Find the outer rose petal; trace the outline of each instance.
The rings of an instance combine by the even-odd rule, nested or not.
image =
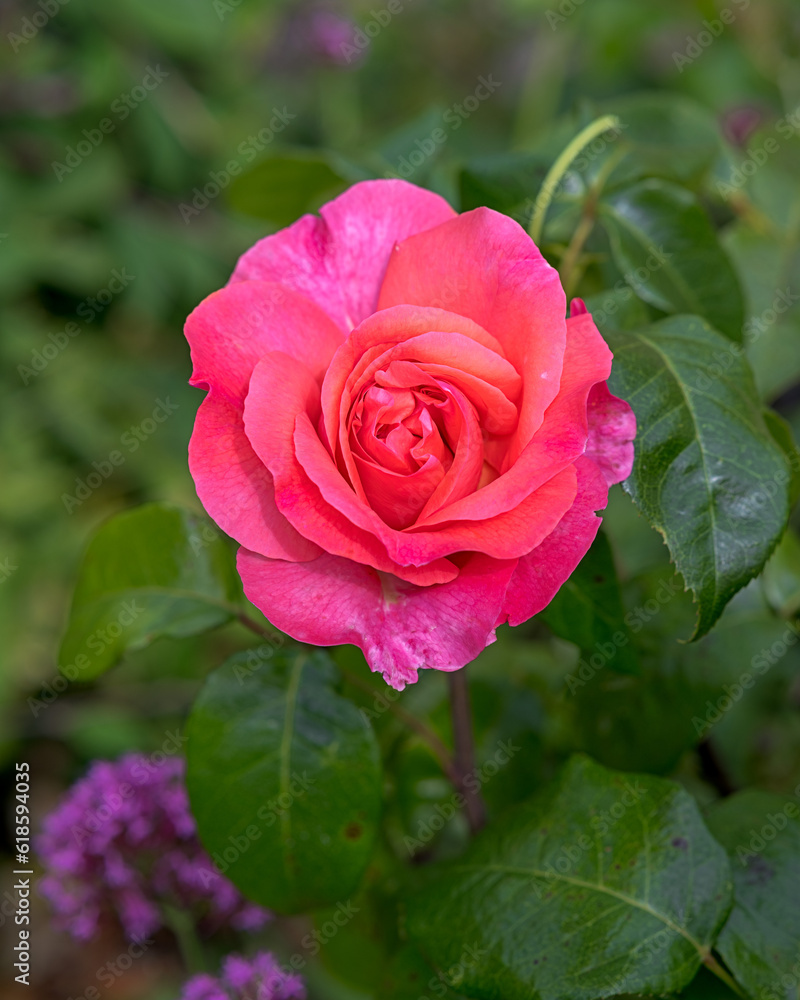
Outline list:
[[[506,621],[513,626],[526,621],[547,606],[578,565],[592,544],[602,520],[595,512],[604,509],[607,503],[608,485],[600,469],[588,458],[582,457],[574,464],[578,474],[578,495],[574,504],[551,534],[536,548],[526,556],[521,557],[509,585],[498,624]]]
[[[589,434],[586,454],[577,460],[574,467],[578,475],[578,493],[575,503],[552,533],[534,550],[520,559],[508,590],[502,620],[507,614],[510,625],[520,624],[545,608],[577,566],[591,545],[602,520],[594,512],[604,509],[607,504],[609,486],[626,478],[630,474],[634,455],[632,440],[636,430],[635,417],[628,404],[610,394],[604,382],[596,384],[588,398]]]
[[[263,558],[242,548],[238,557],[238,568],[247,598],[260,607],[278,629],[301,641],[323,646],[350,643],[362,648],[372,671],[381,672],[388,684],[399,690],[417,679],[420,667],[452,671],[466,665],[494,640],[494,627],[516,561],[500,561],[474,554],[464,564],[458,577],[450,583],[420,588],[346,559],[329,555],[301,564]]]
[[[398,246],[390,259],[379,300],[379,309],[404,304],[442,307],[472,319],[500,342],[508,358],[524,380],[519,424],[511,439],[507,466],[513,463],[541,423],[545,411],[558,392],[566,341],[566,299],[556,271],[545,261],[535,244],[518,224],[506,216],[483,207],[463,214],[429,231],[413,236]]]
[[[441,197],[402,180],[379,180],[357,183],[321,209],[319,219],[308,214],[286,229],[263,239],[241,257],[234,271],[231,282],[255,279],[279,282],[319,304],[345,333],[375,311],[380,287],[389,257],[396,243],[454,217],[456,213]]]
[[[590,393],[588,403],[589,430],[586,453],[600,468],[609,484],[618,483],[627,478],[631,471],[634,457],[634,440],[637,428],[635,415],[628,404],[610,393],[605,382],[595,385]]]
[[[194,368],[190,384],[224,393],[232,402],[243,402],[253,369],[263,355],[271,351],[282,351],[303,362],[320,382],[343,336],[327,315],[313,303],[292,291],[275,284],[263,282],[243,282],[222,289],[207,297],[189,316],[185,325],[185,334],[190,344]]]
[[[198,496],[209,515],[227,534],[246,547],[268,557],[302,561],[316,558],[322,551],[317,545],[303,537],[278,510],[275,502],[272,476],[253,450],[245,434],[241,410],[216,393],[211,393],[203,401],[198,411],[189,448],[189,465]]]

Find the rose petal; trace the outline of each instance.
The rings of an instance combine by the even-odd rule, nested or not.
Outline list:
[[[334,353],[343,340],[341,332],[321,309],[298,294],[279,285],[260,281],[250,281],[228,286],[207,297],[186,320],[185,334],[190,344],[194,370],[190,381],[192,385],[224,393],[233,404],[243,402],[252,371],[261,357],[271,351],[282,351],[299,360],[321,381]]]
[[[267,559],[242,548],[238,557],[238,567],[247,597],[264,612],[274,626],[300,641],[323,646],[350,643],[362,648],[372,671],[381,672],[389,685],[399,690],[417,680],[419,668],[456,670],[472,660],[495,638],[493,628],[516,562],[498,561],[479,555],[468,558],[455,580],[435,587],[417,587],[363,565],[327,554],[304,564]]]
[[[425,518],[424,526],[432,529],[439,523],[492,517],[504,511],[512,509],[534,490],[572,462],[585,451],[588,433],[587,403],[591,389],[596,383],[605,381],[610,373],[612,355],[590,316],[585,314],[567,321],[567,345],[564,357],[564,368],[558,395],[546,411],[542,425],[516,462],[499,477],[483,489]],[[493,458],[487,443],[487,457]]]
[[[595,385],[590,392],[588,404],[589,428],[586,453],[601,469],[609,485],[621,482],[630,475],[634,458],[634,440],[637,428],[635,415],[627,403],[611,394],[604,382]]]
[[[321,218],[307,215],[288,228],[261,240],[241,257],[230,282],[258,279],[278,282],[300,293],[320,306],[343,331],[347,332],[376,310],[379,288],[394,244],[412,234],[422,232],[455,216],[455,212],[440,196],[402,180],[388,179],[359,182],[320,209]]]
[[[425,232],[409,237],[396,248],[389,262],[377,306],[382,310],[401,304],[436,305],[470,318],[501,342],[506,356],[524,380],[519,424],[509,443],[510,462],[514,461],[539,427],[545,411],[557,394],[566,342],[566,299],[556,271],[545,261],[535,244],[519,225],[505,215],[480,207]]]
[[[297,532],[278,510],[275,502],[272,476],[253,450],[245,434],[241,410],[213,391],[203,401],[198,411],[189,447],[189,465],[198,496],[208,514],[224,532],[248,548],[265,556],[300,561],[316,558],[322,550]]]
[[[393,360],[409,360],[408,350],[398,346],[420,336],[438,332],[442,354],[430,354],[436,345],[431,341],[426,360],[433,363],[455,364],[456,368],[472,370],[465,360],[469,357],[478,368],[473,373],[480,377],[491,372],[494,384],[506,387],[512,399],[521,389],[520,377],[509,363],[504,361],[500,343],[467,318],[442,310],[409,306],[400,306],[372,315],[353,332],[335,353],[324,379],[322,391],[322,403],[326,440],[335,449],[340,429],[359,386],[379,368],[387,366]],[[466,353],[469,349],[468,339],[483,349],[473,357]],[[448,333],[460,336],[447,344],[443,340]],[[416,340],[413,347],[419,346]]]
[[[441,559],[419,568],[397,566],[375,534],[361,528],[328,503],[295,457],[295,432],[302,429],[316,442],[317,450],[309,461],[312,467],[321,466],[323,471],[335,476],[353,499],[357,499],[339,473],[313,427],[319,412],[319,387],[308,370],[299,362],[287,355],[276,352],[263,357],[254,370],[245,406],[244,419],[245,430],[252,447],[274,477],[275,502],[279,510],[304,537],[320,545],[325,551],[351,558],[385,572],[391,572],[424,586],[453,579],[458,570],[448,560]],[[381,523],[377,515],[365,508],[368,515],[377,523]]]
[[[595,512],[604,509],[607,504],[608,485],[599,467],[586,457],[581,457],[575,464],[578,480],[578,492],[575,502],[550,535],[530,553],[520,559],[510,583],[498,624],[506,621],[513,626],[526,621],[547,606],[581,561],[593,542],[602,520]]]
[[[570,464],[514,508],[488,519],[437,525],[436,530],[426,530],[422,525],[400,531],[390,527],[359,499],[336,467],[309,420],[298,419],[294,439],[296,455],[306,474],[317,486],[330,507],[340,511],[349,525],[374,533],[395,565],[404,569],[394,571],[404,577],[412,566],[435,565],[447,556],[463,551],[481,552],[499,559],[515,558],[529,551],[551,532],[573,502],[576,492],[576,478]],[[278,490],[277,496],[278,506],[303,534],[330,550],[322,535],[312,532],[287,509]],[[276,472],[276,489],[280,480]]]

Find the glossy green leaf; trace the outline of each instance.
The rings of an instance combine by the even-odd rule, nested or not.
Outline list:
[[[430,883],[408,901],[408,932],[436,968],[449,971],[448,984],[473,997],[489,1000],[563,1000],[593,1000],[622,993],[661,993],[681,989],[691,981],[709,951],[731,906],[730,868],[724,851],[707,831],[692,797],[676,784],[655,777],[611,772],[582,756],[574,757],[555,781],[527,803],[515,808],[478,837],[462,859],[440,870]],[[474,958],[466,963],[462,957],[467,947]]]
[[[381,777],[378,746],[366,716],[334,690],[339,671],[323,651],[282,651],[264,659],[251,652],[238,654],[210,675],[193,707],[188,726],[188,789],[201,838],[222,870],[250,898],[281,913],[293,913],[330,905],[347,905],[349,896],[357,887],[370,856],[381,805]]]
[[[666,181],[651,179],[603,196],[598,207],[599,218],[608,233],[615,262],[625,278],[643,300],[667,313],[685,313],[701,316],[732,340],[741,341],[744,318],[743,296],[734,268],[719,242],[709,218],[690,192]]]
[[[314,212],[324,203],[343,191],[350,181],[338,165],[334,165],[324,152],[312,153],[293,151],[275,155],[257,164],[232,181],[228,196],[231,206],[244,214],[267,220],[277,227],[286,227],[307,212]]]
[[[721,149],[719,130],[714,116],[707,108],[678,94],[661,92],[647,92],[613,99],[600,106],[604,112],[616,114],[620,119],[622,136],[631,151],[610,178],[610,184],[621,177],[632,175],[662,177],[684,184],[696,183],[709,170]]]
[[[696,317],[673,317],[636,332],[615,331],[607,336],[615,356],[610,385],[612,392],[630,402],[638,423],[634,467],[625,486],[644,515],[663,535],[676,566],[696,598],[698,617],[693,639],[707,633],[733,595],[761,570],[784,530],[788,513],[788,471],[785,457],[767,429],[748,368],[740,350]]]
[[[800,808],[798,801],[751,788],[724,800],[711,810],[708,820],[711,831],[728,852],[734,881],[735,905],[719,937],[716,947],[730,970],[752,996],[768,1000],[796,1000],[800,983],[800,841]]]
[[[604,533],[599,532],[590,550],[550,604],[540,616],[555,634],[579,646],[582,653],[589,658],[599,653],[604,663],[614,672],[622,674],[636,674],[640,672],[629,628],[624,621],[625,614],[611,548]]]
[[[180,508],[163,504],[150,504],[116,515],[102,525],[91,540],[80,569],[69,618],[59,654],[59,666],[69,679],[91,680],[115,664],[127,650],[141,649],[160,637],[182,638],[220,626],[234,616],[240,589],[232,552],[223,536],[204,520]]]

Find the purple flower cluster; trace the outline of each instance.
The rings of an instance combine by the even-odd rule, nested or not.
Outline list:
[[[60,925],[78,939],[89,940],[96,931],[102,912],[116,913],[128,938],[138,940],[150,936],[163,925],[162,904],[192,909],[209,930],[226,924],[240,930],[256,929],[271,918],[267,911],[246,901],[232,883],[219,873],[199,841],[184,782],[185,763],[181,757],[154,759],[131,753],[114,762],[96,761],[46,818],[34,847],[47,872],[40,882],[41,893],[52,903]]]
[[[194,976],[184,984],[180,1000],[304,1000],[306,993],[302,978],[296,974],[284,972],[270,953],[260,952],[250,959],[234,954],[225,958],[219,978],[204,973]]]

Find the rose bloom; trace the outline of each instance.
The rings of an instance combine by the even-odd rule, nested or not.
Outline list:
[[[321,210],[260,241],[241,257],[227,286],[203,300],[186,322],[194,367],[191,384],[209,390],[197,414],[188,456],[200,501],[219,526],[241,544],[237,564],[247,596],[282,632],[315,645],[354,644],[395,689],[417,679],[419,668],[457,670],[494,640],[499,623],[521,624],[546,606],[574,570],[596,535],[610,486],[630,473],[636,420],[627,404],[608,393],[612,355],[580,299],[573,301],[569,320],[560,279],[520,225],[485,207],[458,215],[440,196],[400,180],[377,180],[356,184]]]

